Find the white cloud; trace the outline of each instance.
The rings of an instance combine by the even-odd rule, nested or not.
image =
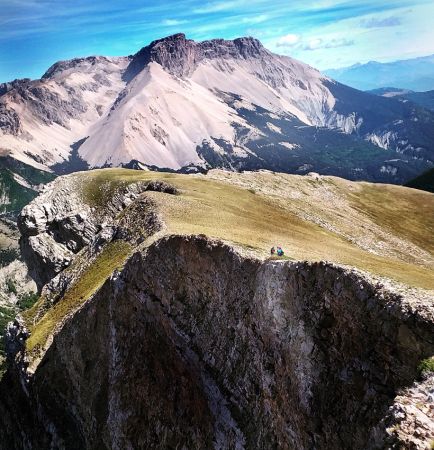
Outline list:
[[[187,20],[171,19],[166,19],[162,21],[162,24],[166,26],[175,26],[187,23],[188,22]]]
[[[225,1],[214,3],[209,3],[202,7],[194,9],[192,13],[199,14],[203,14],[214,13],[229,10],[238,6],[240,2],[235,0],[234,1],[228,0],[230,1]]]
[[[262,14],[257,16],[251,17],[246,17],[242,19],[242,23],[247,24],[258,24],[267,21],[269,18],[269,16],[265,14]]]
[[[276,45],[278,47],[292,47],[299,43],[300,39],[300,36],[296,34],[289,34],[282,36],[277,40]]]
[[[325,40],[321,38],[314,38],[307,43],[301,46],[301,50],[310,51],[321,49],[332,49],[342,47],[346,47],[354,45],[354,40],[350,40],[345,38],[341,38],[328,40]]]
[[[312,39],[306,44],[302,46],[303,50],[315,50],[321,48],[323,48],[324,42],[323,44],[323,39],[319,38],[316,38]]]

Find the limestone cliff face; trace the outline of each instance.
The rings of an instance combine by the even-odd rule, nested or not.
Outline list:
[[[203,237],[165,237],[131,258],[124,269],[106,282],[99,292],[68,320],[56,336],[32,377],[21,385],[5,378],[0,388],[5,399],[0,403],[0,412],[9,418],[1,424],[2,435],[7,436],[0,448],[135,449],[150,448],[215,449],[345,449],[398,448],[404,437],[393,434],[397,391],[414,383],[418,361],[434,353],[434,308],[392,293],[357,272],[325,263],[265,262],[243,257],[230,247]],[[424,449],[434,437],[432,417],[428,411],[423,436],[408,436],[408,448]],[[9,386],[22,409],[16,408],[5,390]]]
[[[158,190],[163,192],[169,188],[162,183],[135,183],[118,189],[103,208],[92,207],[82,198],[83,194],[80,189],[81,178],[79,174],[68,177],[60,177],[45,187],[44,192],[36,199],[23,209],[18,219],[18,224],[21,234],[20,245],[22,254],[30,270],[30,274],[37,284],[39,290],[64,269],[70,265],[76,254],[86,246],[99,243],[94,241],[95,236],[109,240],[117,233],[130,231],[134,228],[133,224],[124,224],[125,230],[121,230],[115,224],[115,218],[120,212],[143,192],[147,190]]]

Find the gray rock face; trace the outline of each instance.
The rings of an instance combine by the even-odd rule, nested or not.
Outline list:
[[[47,80],[52,78],[66,70],[73,69],[78,65],[84,62],[87,62],[93,65],[96,65],[100,63],[109,62],[109,59],[102,56],[89,56],[91,57],[80,58],[76,58],[69,60],[59,61],[54,64],[46,71],[42,77],[43,80]],[[100,80],[103,76],[103,74],[100,74]]]
[[[6,441],[8,448],[180,448],[253,449],[260,448],[299,449],[349,449],[399,448],[404,436],[392,436],[383,422],[395,400],[397,390],[413,383],[419,360],[433,354],[434,312],[432,305],[412,307],[405,298],[379,287],[357,272],[324,263],[262,262],[242,257],[224,244],[202,238],[177,236],[162,239],[146,250],[133,256],[121,274],[117,274],[65,324],[54,340],[27,386],[31,413],[7,428],[18,439]],[[427,439],[434,439],[433,422],[428,421]],[[410,448],[426,448],[418,444]]]
[[[73,253],[62,244],[57,243],[50,234],[44,233],[37,236],[30,236],[20,241],[21,253],[29,268],[29,273],[35,282],[39,290],[58,273],[70,265],[73,258]]]
[[[77,185],[73,182],[65,182],[62,177],[49,184],[41,195],[23,209],[18,219],[18,224],[21,234],[20,245],[22,255],[30,270],[30,274],[35,281],[39,289],[72,262],[73,255],[90,242],[98,230],[98,218],[92,213],[91,208],[84,203],[78,193]],[[69,201],[65,202],[66,197]]]
[[[14,110],[1,103],[0,104],[0,130],[6,134],[11,134],[15,136],[19,134],[21,130],[21,124],[19,116]]]
[[[430,374],[421,382],[401,391],[390,408],[382,424],[388,428],[389,432],[386,441],[387,448],[429,449],[433,445],[434,413],[434,374]],[[401,447],[396,446],[398,441]]]
[[[136,223],[123,219],[116,221],[116,216],[129,205],[142,193],[148,191],[156,191],[177,194],[176,188],[164,182],[141,182],[119,188],[103,209],[92,208],[84,200],[82,196],[80,174],[69,177],[59,177],[53,182],[45,186],[43,193],[23,209],[18,219],[18,226],[21,234],[20,245],[22,256],[29,268],[29,273],[36,283],[39,290],[58,274],[71,264],[76,254],[86,246],[90,246],[92,251],[96,251],[106,242],[117,236],[124,239],[133,238],[136,226],[143,226],[147,229],[156,230],[159,226],[159,222],[155,214],[149,212],[149,205],[143,200],[134,205],[141,220],[136,220]]]
[[[76,117],[86,111],[86,106],[81,97],[81,92],[70,88],[70,98],[67,100],[63,99],[60,95],[42,84],[23,88],[16,89],[15,96],[19,96],[22,100],[32,112],[36,116],[45,124],[57,124],[68,128],[69,124],[69,119]]]
[[[2,83],[0,83],[0,96],[3,95],[13,89],[20,88],[18,87],[26,86],[30,85],[31,81],[28,77],[23,79],[16,79],[10,82]]]
[[[25,341],[28,336],[28,332],[25,327],[16,320],[8,324],[6,331],[6,340],[7,346],[6,350],[9,355],[14,355],[24,350],[25,346]]]
[[[154,41],[148,46],[141,49],[133,58],[124,75],[125,80],[130,80],[148,64],[151,62],[155,62],[159,64],[169,72],[177,76],[185,76],[194,72],[198,63],[205,59],[228,58],[232,58],[237,59],[242,58],[246,59],[250,57],[257,58],[261,55],[266,55],[268,52],[257,39],[245,37],[233,40],[215,39],[202,42],[197,42],[187,39],[185,35],[181,33],[169,37]]]

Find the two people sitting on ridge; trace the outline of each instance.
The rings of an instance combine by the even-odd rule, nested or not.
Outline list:
[[[277,252],[276,250],[274,246],[271,249],[271,255],[275,255],[276,253],[278,254],[276,255],[280,257],[284,255],[284,253],[283,249],[279,246],[277,246]]]

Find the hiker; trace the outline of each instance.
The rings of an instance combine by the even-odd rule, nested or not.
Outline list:
[[[280,257],[284,255],[284,252],[280,246],[278,247],[277,248],[277,255]]]
[[[276,250],[275,249],[274,245],[273,248],[272,246],[270,253],[271,251],[271,255],[274,255]]]

